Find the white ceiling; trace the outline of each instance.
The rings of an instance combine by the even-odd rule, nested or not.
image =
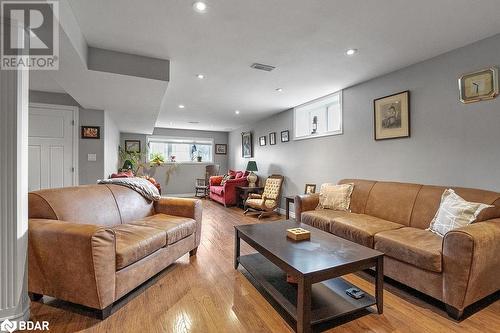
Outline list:
[[[207,0],[209,11],[204,14],[193,12],[190,0],[68,0],[88,45],[97,47],[170,60],[171,72],[169,85],[163,100],[149,101],[147,108],[162,104],[156,125],[162,127],[219,130],[231,130],[253,121],[360,82],[426,59],[490,36],[500,32],[500,8],[498,0],[333,0]],[[108,88],[102,83],[98,88],[85,93],[85,100],[95,99],[96,108],[106,102],[103,106],[119,115],[121,111],[109,100],[97,95]],[[145,87],[139,87],[134,93],[133,82],[123,91],[130,95],[127,100],[147,102]],[[257,71],[248,67],[254,61],[278,67],[272,72]],[[350,47],[359,49],[359,54],[353,57],[346,57],[343,52]],[[139,112],[140,105],[135,104],[127,113]],[[207,79],[197,80],[196,73],[204,73]],[[187,108],[179,110],[177,104],[184,104]],[[233,111],[237,109],[242,112],[238,117]],[[284,88],[282,93],[274,91],[279,87]],[[120,85],[108,89],[120,90]],[[197,120],[200,124],[188,124]]]

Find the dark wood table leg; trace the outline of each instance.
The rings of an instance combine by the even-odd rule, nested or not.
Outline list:
[[[235,236],[234,255],[234,268],[237,269],[239,264],[240,250],[240,239],[238,230],[235,229]]]
[[[381,314],[383,313],[383,292],[384,288],[383,286],[384,282],[383,277],[384,279],[383,264],[383,257],[379,257],[377,261],[376,270],[376,279],[375,290],[377,306],[378,313]]]
[[[312,285],[310,279],[302,277],[299,277],[298,285],[297,304],[297,319],[296,332],[300,333],[307,332],[311,332],[311,305]]]

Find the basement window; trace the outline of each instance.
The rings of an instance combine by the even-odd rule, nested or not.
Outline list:
[[[324,97],[317,99],[294,108],[294,138],[295,140],[334,135],[338,135],[343,133],[342,118],[342,90]]]
[[[161,154],[164,158],[166,162],[176,162],[183,163],[202,162],[213,163],[213,150],[214,148],[213,139],[178,138],[176,137],[161,137],[153,136],[147,138],[148,156],[148,162],[153,154]],[[201,162],[199,159],[201,156]]]

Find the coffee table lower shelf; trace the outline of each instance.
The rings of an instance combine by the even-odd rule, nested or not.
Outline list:
[[[346,294],[345,290],[356,286],[339,277],[318,283],[312,285],[311,325],[319,324],[346,315],[347,315],[377,304],[375,298],[367,293],[360,299],[354,299]],[[268,260],[262,255],[258,253],[257,254],[247,255],[239,257],[239,262],[250,274],[253,278],[293,319],[297,320],[297,286],[286,282],[286,273]]]

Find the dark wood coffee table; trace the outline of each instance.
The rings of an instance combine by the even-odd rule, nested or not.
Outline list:
[[[250,274],[258,285],[264,289],[296,322],[296,332],[311,332],[311,326],[358,311],[376,304],[380,315],[383,310],[383,253],[357,244],[307,225],[298,223],[292,220],[278,222],[235,226],[235,249],[234,266],[236,270],[240,263]],[[375,298],[366,292],[362,299],[355,299],[347,295],[345,290],[355,286],[342,279],[341,276],[372,267],[376,267]],[[311,231],[311,239],[307,241],[294,241],[286,238],[286,229],[300,227]],[[259,252],[255,254],[240,256],[240,238]],[[297,286],[286,282],[287,273],[298,280]]]

